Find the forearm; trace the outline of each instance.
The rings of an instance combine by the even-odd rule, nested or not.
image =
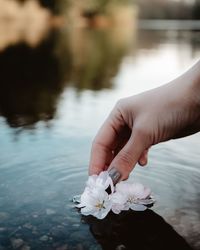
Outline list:
[[[199,113],[200,111],[200,59],[193,67],[191,70],[191,77],[192,89],[194,97],[194,101],[195,101],[199,109]]]
[[[179,82],[182,84],[184,83],[186,87],[188,94],[188,96],[196,109],[200,114],[200,59],[195,65],[179,78]]]
[[[179,106],[180,108],[184,110],[184,112],[181,112],[183,117],[185,116],[187,122],[184,124],[186,125],[186,129],[181,136],[192,134],[197,132],[200,131],[200,59],[198,62],[185,73],[177,79],[176,79],[172,82],[176,86],[174,91],[177,92],[177,97],[179,94],[182,98],[176,98],[179,103],[178,103],[177,107]],[[183,132],[181,131],[180,135]]]
[[[90,174],[96,174],[107,168],[114,168],[122,174],[122,179],[126,179],[137,162],[141,163],[141,165],[145,165],[147,161],[147,151],[151,146],[168,140],[187,136],[200,131],[200,60],[194,66],[181,76],[167,84],[162,86],[137,95],[122,99],[114,108],[97,135],[93,145],[90,163]]]

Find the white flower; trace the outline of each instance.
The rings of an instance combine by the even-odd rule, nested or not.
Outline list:
[[[86,187],[85,190],[81,196],[81,201],[79,205],[76,206],[79,208],[81,208],[81,213],[84,215],[92,215],[99,219],[104,219],[111,209],[112,205],[110,197],[106,191],[98,188],[89,189],[91,188]]]
[[[111,178],[108,173],[108,171],[104,171],[99,174],[100,175],[95,175],[89,176],[88,180],[86,184],[86,187],[91,188],[89,189],[97,188],[105,190],[110,186],[112,194],[114,191],[114,187],[113,182]]]
[[[116,185],[116,192],[121,192],[119,193],[126,194],[132,196],[136,199],[145,199],[149,197],[151,193],[151,191],[150,189],[145,187],[140,183],[130,183],[126,181],[122,181]]]
[[[115,207],[119,208],[121,207],[121,210],[126,210],[131,209],[135,211],[142,211],[146,210],[147,207],[144,205],[148,205],[153,203],[153,201],[150,197],[150,193],[151,193],[150,189],[145,187],[141,184],[139,183],[135,183],[133,184],[123,181],[116,185],[115,201],[113,203],[114,209],[112,209],[114,213],[115,211]],[[122,206],[121,205],[124,201],[124,206]]]
[[[135,211],[144,211],[148,205],[153,205],[154,201],[152,197],[150,196],[151,192],[149,188],[144,187],[142,184],[138,183],[132,184],[125,181],[120,182],[116,186],[114,190],[113,182],[107,171],[104,171],[97,175],[90,176],[86,184],[86,188],[81,196],[75,196],[72,200],[76,203],[80,203],[75,207],[81,208],[81,213],[84,215],[92,215],[99,219],[104,219],[111,209],[115,214],[119,214],[122,211],[131,209]],[[111,190],[111,193],[106,192],[110,186]]]
[[[127,200],[126,196],[123,195],[123,194],[119,192],[114,192],[116,193],[113,193],[111,200],[112,198],[112,209],[113,213],[118,214],[122,211],[125,210],[129,210],[127,209],[126,209],[125,205]]]

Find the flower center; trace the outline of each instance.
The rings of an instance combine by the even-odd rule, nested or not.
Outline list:
[[[98,203],[94,206],[100,210],[101,209],[105,209],[104,204],[104,200],[102,203]]]
[[[127,202],[131,203],[135,203],[136,199],[132,196],[130,196],[127,201]]]

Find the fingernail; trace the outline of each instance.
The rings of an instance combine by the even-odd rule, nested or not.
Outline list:
[[[117,169],[113,167],[114,168],[111,168],[108,172],[112,180],[114,185],[118,182],[121,176],[121,174]]]
[[[140,160],[140,162],[139,162],[141,166],[142,166],[146,165],[146,161],[144,160]]]

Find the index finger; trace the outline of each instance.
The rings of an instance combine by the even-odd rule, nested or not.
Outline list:
[[[123,122],[118,119],[117,119],[116,115],[111,114],[106,120],[100,129],[95,138],[92,146],[90,159],[89,168],[89,175],[98,174],[109,166],[113,158],[113,150],[114,150],[117,143],[117,139],[118,133],[122,127]]]

